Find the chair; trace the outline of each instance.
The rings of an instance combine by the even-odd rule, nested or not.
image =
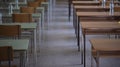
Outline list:
[[[31,7],[32,7],[36,8],[40,6],[39,2],[28,2],[28,6]]]
[[[31,23],[32,21],[32,14],[26,13],[20,13],[18,14],[12,14],[12,16],[13,22],[18,23]],[[32,41],[30,41],[32,45],[33,43],[33,31],[32,30],[24,29],[26,30],[22,30],[21,35],[22,39],[23,37],[31,40]],[[32,48],[32,47],[31,46],[31,48]]]
[[[21,33],[21,29],[19,25],[0,25],[0,37],[9,37],[20,38]]]
[[[13,51],[14,52],[12,47],[10,46],[1,46],[0,49],[0,62],[4,61],[8,61],[8,65],[4,64],[2,64],[1,62],[0,67],[18,67],[16,65],[12,65],[11,62],[12,60],[13,62],[13,53],[14,55]]]
[[[13,22],[18,22],[16,23],[20,22],[19,23],[32,22],[32,14],[24,13],[20,13],[18,14],[12,14],[12,18]]]
[[[32,14],[26,13],[20,13],[18,14],[12,14],[12,18],[14,23],[29,23],[33,22],[32,19]],[[32,31],[31,30],[27,30],[27,33],[26,30],[25,30],[21,32],[23,33],[21,34],[28,34],[26,35],[30,34],[30,36]]]
[[[36,11],[34,7],[20,7],[20,12],[23,13],[35,13]]]
[[[44,7],[40,7],[40,2],[36,1],[37,2],[28,2],[28,6],[30,7],[34,7],[36,9],[36,13],[41,13],[41,23],[43,27],[45,16],[44,17],[45,13],[45,8]]]
[[[120,6],[115,6],[114,8],[114,12],[120,12]]]
[[[12,14],[12,19],[14,23],[29,23],[33,22],[32,18],[32,14],[28,13],[20,13],[18,14]],[[23,7],[23,9],[24,9],[24,8]],[[30,32],[30,31],[29,30],[29,32]],[[22,31],[22,33],[23,33],[23,32]]]

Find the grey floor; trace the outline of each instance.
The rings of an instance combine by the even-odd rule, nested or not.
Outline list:
[[[53,8],[52,13],[53,13],[51,17],[52,17],[51,21],[49,22],[48,27],[44,29],[42,36],[42,40],[40,42],[37,47],[37,62],[38,63],[34,64],[35,60],[30,57],[29,59],[30,59],[28,66],[29,67],[35,67],[33,66],[40,67],[83,67],[83,65],[81,65],[81,52],[78,52],[77,49],[77,42],[75,36],[74,30],[72,22],[72,19],[69,23],[68,18],[68,10],[67,1],[65,0],[57,0],[56,6]],[[120,67],[120,58],[101,58],[100,61],[100,67]],[[89,42],[89,38],[93,37],[93,36],[88,36],[87,39],[88,37],[87,44],[87,54],[86,52],[87,61],[86,63],[87,67],[90,67],[91,65],[91,56],[90,49],[91,47]],[[98,36],[96,37],[98,38],[105,37],[101,35],[102,36]],[[94,65],[95,67],[95,63],[94,61]],[[94,38],[95,37],[97,36],[94,36]]]

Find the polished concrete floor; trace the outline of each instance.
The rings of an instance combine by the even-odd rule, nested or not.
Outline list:
[[[39,44],[37,44],[37,60],[36,65],[34,62],[36,61],[30,57],[29,58],[28,67],[36,67],[34,66],[39,67],[83,67],[83,65],[81,65],[81,50],[79,53],[77,50],[77,43],[72,22],[72,19],[69,23],[68,18],[68,10],[67,1],[65,0],[57,0],[56,4],[57,5],[53,7],[51,18],[51,21],[49,21],[48,27],[46,27],[43,31],[42,36],[39,37],[43,37],[42,38]],[[120,67],[120,58],[101,58],[100,61],[100,67]],[[99,36],[88,36],[87,39],[87,44],[86,57],[87,59],[86,64],[87,62],[86,66],[89,67],[91,66],[91,52],[90,48],[91,48],[89,41],[90,38],[93,37],[97,38],[101,38],[105,37],[106,39],[106,36],[101,35]],[[95,67],[95,63],[94,61],[94,65]]]

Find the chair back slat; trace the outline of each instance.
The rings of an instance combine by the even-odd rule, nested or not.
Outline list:
[[[21,29],[20,25],[0,25],[0,36],[5,37],[3,36],[8,37],[19,37],[21,33]]]
[[[33,7],[20,7],[20,12],[23,13],[35,13],[35,8]]]
[[[13,59],[13,52],[14,52],[11,46],[4,46],[0,47],[0,61],[12,61]]]
[[[114,8],[114,12],[120,12],[120,6],[115,6]]]
[[[12,14],[12,18],[13,22],[18,22],[22,23],[27,22],[32,22],[32,14],[25,13],[22,13],[18,14]]]
[[[31,7],[32,7],[36,8],[40,6],[40,3],[38,2],[28,2],[28,6]]]

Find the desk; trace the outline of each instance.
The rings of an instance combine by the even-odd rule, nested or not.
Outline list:
[[[100,5],[101,4],[100,1],[72,1],[72,4],[75,5]]]
[[[109,14],[109,12],[76,12],[77,18],[77,22],[75,22],[73,23],[75,28],[75,30],[77,37],[78,37],[79,37],[79,32],[80,28],[79,30],[80,26],[80,24],[79,24],[81,20],[79,19],[83,17],[87,17],[91,18],[89,17],[96,18],[114,18],[116,20],[119,20],[120,14],[120,12],[114,12],[114,15]],[[80,38],[77,38],[78,42],[78,47],[79,45],[79,39]],[[118,19],[116,19],[116,18],[117,18]],[[79,49],[78,48],[78,50],[79,50]]]
[[[0,24],[1,25],[21,25],[21,28],[24,29],[36,29],[37,25],[37,23],[4,23]]]
[[[29,40],[22,39],[16,40],[10,39],[6,40],[8,39],[4,40],[0,40],[0,46],[12,46],[14,51],[18,51],[20,54],[20,67],[24,67],[25,63],[26,59],[25,61],[25,55],[28,49],[29,41]]]
[[[120,51],[120,39],[91,39],[90,41],[93,47],[96,51]]]
[[[80,16],[78,15],[80,14],[81,16],[80,12],[91,12],[93,13],[90,15],[95,14],[93,12],[107,12],[105,11],[109,12],[109,6],[104,7],[100,6],[91,6],[93,5],[90,6],[86,5],[88,6],[84,6],[74,5],[73,8],[73,23],[75,21],[76,15]],[[88,14],[89,13],[87,13],[87,14]],[[77,13],[77,14],[76,14],[76,13]]]
[[[80,29],[79,25],[80,21],[80,18],[85,17],[85,18],[87,17],[91,18],[89,17],[96,18],[101,18],[101,17],[105,18],[109,17],[107,18],[116,18],[120,17],[120,13],[119,12],[115,12],[114,15],[109,14],[109,12],[76,12],[76,16],[77,16],[76,20],[78,21],[74,22],[73,22],[75,29],[76,36],[79,37],[79,27]],[[79,38],[77,38],[78,42],[78,47],[79,45]],[[79,50],[79,49],[78,48],[78,50]]]
[[[107,52],[108,55],[107,56],[120,56],[120,39],[90,39],[90,41],[93,48],[96,51],[96,62],[97,62],[97,66],[99,66],[99,58],[100,56],[104,55],[102,52]],[[92,60],[91,63],[92,63]],[[109,52],[110,52],[110,53]],[[108,53],[109,53],[109,54]],[[106,56],[106,55],[105,55]]]
[[[97,12],[104,11],[109,11],[110,7],[109,9],[109,6],[104,7],[100,6],[92,6],[94,5],[88,6],[89,5],[85,6],[75,5],[72,7],[76,10],[74,11],[83,11],[87,12],[94,11],[92,12],[99,11]]]
[[[98,1],[76,1],[68,0],[68,8],[69,6],[68,11],[69,11],[68,14],[69,21],[70,21],[71,11],[71,4],[73,4],[73,6],[76,5],[85,5],[83,6],[88,5],[100,5],[100,2]]]
[[[86,18],[87,16],[88,18],[112,18],[113,20],[119,20],[120,14],[119,12],[114,12],[114,14],[112,15],[109,12],[76,12],[76,16],[77,16],[77,22],[72,23],[74,24],[74,27],[75,27],[76,38],[77,37],[78,50],[80,50],[80,42],[79,41],[80,41],[80,24],[82,21],[81,21],[81,18]],[[85,47],[85,34],[83,34],[83,38],[84,38],[84,47]],[[92,23],[90,21],[87,21],[88,23]],[[84,66],[85,66],[85,61],[84,61]],[[110,34],[111,30],[110,31],[108,31]],[[84,53],[84,56],[85,56],[85,53]],[[98,22],[97,20],[96,22]],[[85,32],[87,32],[86,30]],[[84,60],[86,59],[84,58]],[[94,20],[93,21],[91,20],[93,22]],[[85,48],[84,51],[85,51]],[[93,25],[95,25],[93,24]],[[117,19],[116,18],[117,18]],[[84,21],[83,21],[84,22]],[[103,21],[102,21],[103,22]],[[82,26],[81,26],[82,27]],[[83,29],[83,28],[82,28]]]
[[[75,5],[73,6],[73,23],[79,22],[79,15],[81,17],[82,16],[83,17],[82,15],[86,16],[87,15],[87,16],[90,16],[91,15],[91,16],[94,16],[94,15],[102,15],[103,14],[104,15],[104,13],[106,13],[106,11],[109,11],[109,7],[107,6],[103,8],[102,6],[89,6],[87,5],[87,6],[79,6],[79,5]],[[89,15],[89,12],[90,12],[90,15]],[[76,27],[76,25],[74,27]],[[100,11],[98,12],[98,11]],[[99,12],[101,12],[99,13]],[[109,14],[108,14],[109,15]],[[77,33],[77,32],[76,32]]]
[[[37,37],[39,37],[39,35],[38,36],[36,36],[37,35],[37,23],[3,23],[3,24],[0,24],[0,25],[21,25],[21,28],[22,30],[30,30],[33,31],[33,37],[34,37],[34,40],[33,41],[34,43],[33,43],[33,47],[34,47],[34,55],[35,57],[34,57],[36,61],[35,62],[38,60],[36,59],[37,57],[36,56],[37,56],[37,53],[36,53],[37,47],[36,46],[37,45],[36,42],[37,42]],[[39,39],[38,39],[39,40]],[[39,41],[38,41],[39,42]]]
[[[119,17],[120,16],[120,12],[114,12],[114,14],[110,14],[110,12],[76,12],[78,17],[112,17],[112,16],[116,17],[114,16]]]
[[[12,2],[9,4],[14,5],[15,5],[15,8],[20,8],[19,7],[20,6],[27,6],[27,1],[23,2],[20,2],[16,4],[16,2]],[[48,2],[41,2],[41,5],[48,5]],[[17,7],[17,6],[18,6],[18,7]]]
[[[90,34],[88,35],[94,35],[107,34],[116,34],[120,33],[120,32],[117,32],[117,30],[120,30],[120,26],[118,22],[112,22],[114,21],[109,22],[111,21],[107,22],[108,21],[104,22],[99,21],[93,22],[94,21],[89,22],[91,21],[86,22],[84,21],[80,23],[81,25],[83,37],[84,49],[84,67],[86,63],[86,35]]]
[[[34,13],[32,14],[33,18],[37,18],[41,17],[41,14],[39,13]],[[3,14],[2,17],[10,17],[11,19],[12,15],[13,14]]]

